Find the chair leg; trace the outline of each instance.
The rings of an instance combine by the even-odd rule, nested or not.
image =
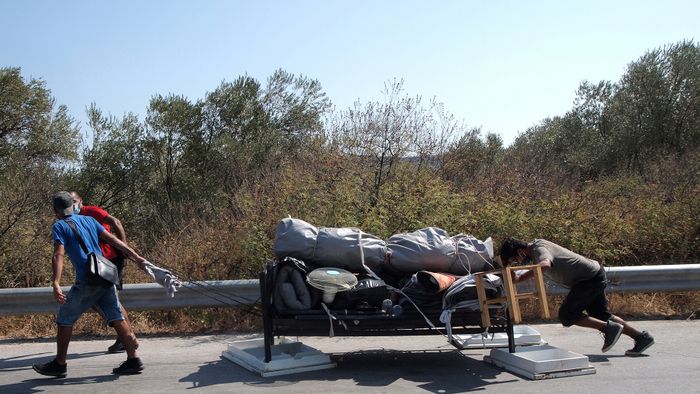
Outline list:
[[[540,302],[541,312],[541,316],[544,318],[549,318],[550,316],[548,302],[545,287],[543,275],[540,265],[535,268],[535,281],[537,296]]]
[[[486,293],[485,293],[483,277],[482,275],[476,275],[477,294],[481,311],[481,315],[482,327],[487,328],[491,326],[490,317],[487,300]]]
[[[512,268],[506,268],[503,275],[503,279],[506,295],[508,307],[511,319],[513,324],[518,324],[522,321],[518,300],[516,296],[516,290],[515,285],[512,278]]]

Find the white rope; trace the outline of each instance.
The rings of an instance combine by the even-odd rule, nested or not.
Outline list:
[[[451,309],[444,309],[441,314],[440,317],[440,321],[445,324],[447,335],[448,342],[450,342],[451,343],[453,339],[452,332],[451,322],[452,314],[455,310],[454,308],[449,308]]]
[[[471,274],[471,270],[472,266],[468,256],[466,253],[459,253],[459,242],[454,242],[455,246],[455,252],[456,258],[460,266],[466,270],[469,275]],[[495,269],[493,262],[488,260],[481,255],[477,250],[476,252],[477,256],[493,269]],[[461,233],[452,237],[451,240],[454,240],[454,238],[459,237],[465,238],[469,240],[471,245],[473,245],[471,239],[473,236],[466,234]],[[465,265],[462,260],[462,255],[467,261],[467,265]]]
[[[338,319],[336,317],[332,315],[328,307],[322,301],[321,305],[327,314],[329,318],[329,322],[330,328],[329,333],[329,337],[334,337],[333,319],[334,320]]]

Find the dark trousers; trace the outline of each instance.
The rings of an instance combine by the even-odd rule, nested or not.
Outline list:
[[[582,281],[573,286],[560,307],[559,312],[559,319],[564,326],[569,327],[584,316],[584,311],[591,317],[604,321],[609,320],[612,316],[609,310],[608,300],[604,292],[607,282],[607,280],[604,268],[602,266],[593,278]]]

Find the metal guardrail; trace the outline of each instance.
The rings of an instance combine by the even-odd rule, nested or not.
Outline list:
[[[634,266],[616,267],[606,267],[606,273],[609,283],[606,291],[611,292],[664,292],[700,290],[700,264],[676,264],[674,265]],[[569,290],[551,282],[547,282],[547,294],[554,295],[566,294]]]
[[[257,303],[260,297],[258,280],[227,280],[223,281],[185,282],[173,298],[167,297],[163,288],[156,284],[126,284],[120,295],[120,299],[127,310],[148,310],[171,309],[187,307],[206,307],[251,305]],[[613,267],[607,268],[607,275],[610,282],[608,292],[660,292],[700,290],[700,264]],[[22,288],[0,289],[0,316],[55,313],[58,307],[50,287]],[[563,295],[567,290],[552,283],[547,283],[547,292],[551,295]],[[64,287],[64,292],[68,291],[69,287]]]
[[[173,298],[168,297],[163,287],[155,283],[141,284],[125,284],[120,294],[120,300],[127,310],[149,310],[172,309],[191,307],[206,307],[251,305],[259,302],[260,294],[258,280],[224,280],[226,281],[185,282],[175,294]],[[53,296],[53,291],[51,287],[39,287],[35,288],[8,288],[0,289],[0,316],[15,315],[57,313],[58,305]],[[61,287],[66,294],[70,286]]]

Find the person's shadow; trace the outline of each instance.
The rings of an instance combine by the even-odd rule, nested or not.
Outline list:
[[[34,393],[47,391],[47,387],[58,386],[74,386],[86,384],[92,384],[104,382],[109,382],[118,379],[118,375],[101,375],[97,376],[91,376],[76,378],[59,378],[43,377],[32,379],[28,379],[14,384],[0,385],[0,392],[5,393]]]
[[[617,354],[606,355],[596,354],[588,354],[590,355],[586,355],[591,363],[609,363],[611,358],[628,358],[629,356]],[[648,357],[648,355],[644,354],[641,355],[637,357]]]
[[[46,391],[46,387],[57,386],[69,386],[113,381],[119,378],[117,375],[107,375],[91,376],[76,378],[54,378],[37,374],[37,378],[29,379],[13,384],[0,385],[0,393],[29,393],[42,392]],[[47,362],[51,360],[52,353],[38,353],[34,354],[0,359],[0,371],[15,371],[27,369],[31,369],[33,364]],[[71,360],[92,357],[100,355],[104,355],[104,352],[91,352],[87,353],[73,354],[68,355]]]

